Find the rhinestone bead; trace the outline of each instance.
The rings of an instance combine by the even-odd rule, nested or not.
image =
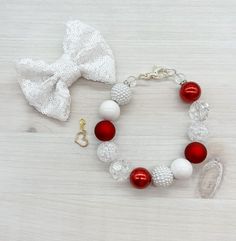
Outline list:
[[[195,101],[190,107],[189,114],[191,119],[197,121],[203,121],[207,119],[209,111],[209,104],[205,102],[199,101]]]
[[[97,155],[100,161],[105,162],[105,163],[112,162],[116,160],[117,160],[118,156],[118,149],[117,145],[113,142],[109,141],[111,142],[102,142],[98,147],[97,151]]]
[[[207,138],[209,134],[208,128],[206,126],[203,122],[196,121],[198,122],[192,122],[192,123],[188,129],[188,133],[187,131],[188,136],[191,141],[205,141]]]
[[[159,166],[154,168],[153,168],[151,172],[152,177],[153,185],[156,186],[166,187],[172,184],[173,182],[173,174],[170,169],[170,168],[163,166]]]
[[[109,171],[111,175],[113,178],[114,179],[118,181],[124,181],[129,177],[131,170],[131,166],[127,161],[123,160],[119,160],[111,163],[110,166]]]
[[[130,87],[123,83],[118,83],[114,85],[111,90],[111,98],[112,100],[117,102],[119,105],[123,105],[128,104],[131,99],[132,95],[132,91],[131,91]]]

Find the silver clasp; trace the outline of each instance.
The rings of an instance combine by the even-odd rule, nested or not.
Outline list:
[[[181,85],[186,82],[187,82],[185,77],[184,74],[180,73],[178,73],[175,69],[171,69],[163,67],[158,66],[154,66],[153,70],[154,71],[142,74],[141,74],[137,77],[133,76],[129,76],[124,82],[126,84],[130,87],[134,87],[136,84],[138,79],[139,80],[164,80],[168,79],[173,80],[178,84]]]

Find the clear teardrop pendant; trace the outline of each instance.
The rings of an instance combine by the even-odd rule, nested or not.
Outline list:
[[[203,198],[213,198],[222,181],[223,173],[223,166],[219,158],[215,158],[211,160],[206,164],[204,165],[201,171],[199,182],[199,187],[198,185],[200,196]]]

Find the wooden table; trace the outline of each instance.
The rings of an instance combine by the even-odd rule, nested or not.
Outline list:
[[[118,1],[112,0],[44,0],[1,0],[0,20],[0,105],[1,115],[0,122],[1,140],[0,171],[0,241],[139,241],[143,240],[152,241],[236,241],[236,164],[235,160],[236,140],[236,78],[236,2],[232,0],[175,0]],[[208,144],[209,157],[220,156],[225,166],[224,181],[214,200],[204,200],[199,198],[197,190],[199,167],[195,167],[193,177],[190,181],[178,182],[168,189],[149,188],[143,191],[133,189],[127,184],[119,184],[110,177],[106,167],[97,161],[96,148],[98,143],[93,134],[94,125],[99,119],[97,112],[99,104],[105,99],[109,99],[109,86],[85,80],[79,80],[71,87],[72,103],[72,112],[69,121],[64,123],[44,117],[27,104],[19,87],[14,67],[14,59],[29,56],[52,62],[62,54],[61,46],[65,28],[64,23],[70,19],[79,19],[99,29],[103,34],[113,50],[116,58],[117,80],[122,81],[128,76],[151,70],[154,64],[169,66],[185,73],[188,78],[196,81],[202,86],[203,92],[202,98],[212,106],[208,124],[211,134]],[[142,81],[137,87],[131,104],[122,108],[122,115],[117,124],[119,138],[117,140],[124,158],[138,165],[150,167],[155,164],[168,164],[174,159],[181,156],[187,143],[186,132],[189,121],[187,114],[188,106],[181,103],[178,97],[178,87],[171,82]],[[81,148],[73,142],[81,116],[87,120],[90,145],[86,148]]]

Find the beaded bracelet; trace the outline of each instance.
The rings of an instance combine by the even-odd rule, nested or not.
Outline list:
[[[187,81],[183,74],[179,73],[175,70],[161,67],[155,67],[153,72],[142,74],[137,77],[131,76],[122,83],[118,83],[113,86],[111,90],[111,100],[106,100],[100,105],[99,114],[103,120],[96,124],[94,132],[96,137],[103,142],[99,144],[97,151],[97,155],[100,161],[110,164],[109,171],[112,177],[118,181],[123,181],[129,178],[132,185],[136,188],[142,189],[147,187],[152,182],[154,186],[166,187],[172,184],[175,179],[186,179],[191,177],[193,170],[192,164],[190,163],[197,164],[203,162],[207,156],[207,150],[202,142],[205,141],[208,135],[208,129],[205,124],[205,120],[207,119],[209,110],[209,105],[205,102],[199,100],[201,93],[201,87],[196,83],[191,81]],[[185,157],[178,158],[171,163],[170,167],[164,166],[163,165],[154,167],[150,172],[145,168],[139,167],[131,169],[131,164],[127,161],[119,158],[118,149],[117,145],[112,140],[116,133],[116,128],[112,122],[118,119],[120,115],[120,106],[127,104],[130,102],[132,95],[132,89],[136,84],[138,79],[145,80],[173,80],[180,85],[179,96],[186,103],[191,104],[189,111],[189,115],[192,122],[187,133],[189,138],[192,142],[186,146],[184,153]]]

